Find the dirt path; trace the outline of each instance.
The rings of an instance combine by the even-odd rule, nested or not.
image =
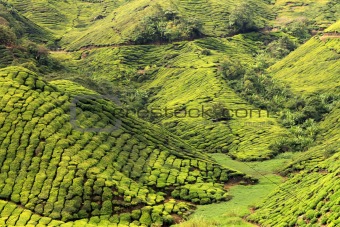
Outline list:
[[[328,39],[335,39],[340,38],[340,33],[334,32],[330,33],[324,33],[323,36],[320,37],[320,40],[324,41]]]

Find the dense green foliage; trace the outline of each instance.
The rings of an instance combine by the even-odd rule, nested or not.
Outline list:
[[[155,14],[156,15],[145,17],[142,23],[136,28],[134,42],[138,44],[150,43],[157,42],[169,42],[181,40],[185,40],[197,38],[202,35],[201,31],[202,25],[199,21],[194,18],[185,19],[178,17],[178,12],[172,9],[169,9],[165,11],[159,5]]]
[[[338,0],[285,1],[187,0],[162,1],[158,0],[108,0],[40,1],[0,0],[0,226],[169,226],[187,219],[195,218],[182,226],[250,226],[254,223],[266,226],[339,226],[339,82],[339,22],[333,23],[340,17]]]
[[[8,45],[6,46],[13,45],[16,41],[16,37],[14,33],[9,27],[2,25],[0,25],[0,45]]]
[[[0,199],[14,202],[37,214],[66,222],[79,219],[88,219],[90,223],[100,216],[118,215],[121,223],[133,221],[143,224],[171,222],[167,215],[184,211],[189,209],[186,203],[165,202],[168,197],[184,186],[194,190],[197,183],[211,182],[226,182],[233,177],[241,177],[245,174],[222,168],[203,154],[194,150],[180,140],[170,137],[167,132],[132,117],[126,118],[121,114],[122,127],[117,131],[97,133],[76,129],[71,125],[68,113],[73,94],[92,94],[86,89],[80,89],[78,85],[64,81],[48,84],[28,70],[13,67],[2,69],[0,75],[2,104],[1,109],[1,172],[0,176],[1,184]],[[118,116],[113,116],[114,107],[112,103],[99,98],[95,100],[83,100],[78,103],[76,123],[80,128],[109,127],[105,122],[113,122]],[[214,194],[209,193],[209,200],[202,198],[205,203],[221,200],[222,185],[207,183],[208,191],[219,191]],[[141,216],[137,215],[127,214],[132,210],[141,210]],[[116,223],[113,218],[110,222]]]
[[[258,6],[252,1],[239,1],[235,6],[231,12],[229,16],[229,26],[236,32],[244,32],[255,31],[259,29],[259,28],[263,28],[265,24],[263,21],[262,24],[257,23],[256,18],[257,20],[256,13],[257,11],[258,13]]]
[[[263,225],[292,226],[296,225],[299,226],[320,226],[324,225],[331,226],[339,226],[339,219],[339,152],[340,146],[338,137],[339,135],[339,106],[321,123],[322,136],[317,137],[320,143],[314,147],[310,149],[298,159],[288,166],[285,171],[291,176],[284,184],[280,186],[280,189],[273,192],[250,218],[251,220],[259,222]]]

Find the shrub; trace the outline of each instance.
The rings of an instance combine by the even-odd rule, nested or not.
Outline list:
[[[168,214],[163,216],[163,221],[164,225],[169,225],[169,226],[173,224],[174,222],[174,220],[172,216]]]
[[[129,224],[131,221],[131,215],[128,213],[123,213],[125,214],[121,214],[120,217],[120,223],[118,224],[125,225],[129,225]]]
[[[0,16],[0,25],[2,25],[7,27],[9,24],[9,22],[4,18]]]
[[[112,209],[112,202],[110,201],[104,201],[102,205],[101,212],[102,215],[112,214],[113,210]]]
[[[90,224],[98,224],[100,222],[100,218],[98,217],[91,217],[89,223]]]
[[[15,44],[16,40],[16,36],[15,34],[10,28],[3,25],[0,25],[0,45],[5,45],[7,46]]]
[[[280,37],[279,39],[272,42],[268,45],[267,49],[268,53],[270,53],[272,57],[280,59],[286,56],[287,55],[297,47],[297,45],[290,39],[286,36],[282,36],[284,37]]]
[[[28,52],[40,63],[46,65],[48,64],[48,56],[49,50],[43,45],[38,45],[32,42],[29,42],[27,46]]]
[[[246,32],[255,31],[259,28],[255,21],[256,14],[255,13],[257,9],[253,7],[257,7],[253,5],[251,2],[244,0],[242,0],[234,7],[229,17],[229,27],[233,29],[236,32]]]
[[[234,60],[232,60],[228,58],[226,58],[220,63],[219,70],[226,79],[231,80],[239,79],[240,77],[244,75],[245,71],[243,66],[241,65],[240,61]]]
[[[203,49],[201,52],[202,55],[206,55],[207,56],[211,55],[211,51],[208,49]]]
[[[152,221],[150,213],[151,208],[149,207],[144,207],[142,210],[142,214],[140,218],[140,223],[145,225],[150,226],[152,223]]]
[[[154,42],[166,42],[180,40],[196,38],[201,36],[202,23],[195,18],[191,18],[185,19],[178,16],[176,11],[171,10],[163,11],[159,6],[156,12],[151,16],[145,17],[140,25],[136,28],[134,36],[133,41],[138,44],[142,44]]]
[[[134,220],[139,220],[141,215],[141,210],[133,210],[131,213],[131,218]]]
[[[300,20],[296,20],[288,24],[283,30],[288,32],[290,34],[298,38],[302,41],[304,41],[311,37],[310,30],[309,21],[305,19],[298,19]]]

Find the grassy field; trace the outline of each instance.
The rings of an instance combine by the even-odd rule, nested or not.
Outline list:
[[[226,203],[222,202],[217,204],[199,206],[188,222],[189,223],[197,219],[203,222],[211,222],[213,226],[257,226],[246,221],[245,217],[251,214],[251,211],[260,203],[272,192],[279,188],[281,184],[285,179],[277,174],[280,168],[295,159],[300,154],[294,153],[285,153],[271,160],[259,162],[241,162],[233,160],[229,157],[223,154],[213,154],[211,155],[217,162],[223,166],[227,166],[236,170],[241,171],[249,175],[259,179],[259,183],[255,185],[226,185],[232,199]],[[179,226],[187,226],[185,222]]]

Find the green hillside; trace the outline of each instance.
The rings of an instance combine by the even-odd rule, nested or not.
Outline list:
[[[339,47],[340,41],[338,38],[331,38],[324,40],[320,40],[319,36],[310,40],[288,56],[288,57],[274,65],[269,69],[275,79],[276,78],[291,86],[291,89],[295,92],[306,94],[311,93],[324,92],[333,89],[338,90],[340,82],[340,51]]]
[[[295,22],[304,21],[310,24],[314,29],[319,30],[325,29],[338,20],[340,16],[340,6],[337,0],[310,0],[306,1],[298,0],[276,0],[275,3],[275,7],[277,11],[277,16],[274,24],[277,26],[281,26]]]
[[[339,151],[340,147],[339,132],[339,102],[334,102],[332,110],[323,120],[319,125],[320,129],[315,145],[299,156],[292,162],[280,170],[288,177],[287,181],[284,183],[265,200],[264,203],[258,206],[254,214],[250,215],[249,219],[264,226],[337,226],[340,224],[339,209]],[[331,93],[339,98],[340,72],[340,67],[338,59],[340,55],[338,49],[339,43],[339,39],[335,37],[331,37],[327,40],[320,40],[319,37],[315,37],[269,69],[273,74],[274,77],[290,85],[292,91],[308,96],[314,93],[323,95]],[[338,24],[334,24],[328,29],[329,31],[335,28]]]
[[[322,136],[319,137],[319,144],[309,150],[287,168],[289,175],[289,179],[267,198],[263,204],[249,217],[249,220],[255,221],[264,226],[308,226],[309,223],[315,226],[337,226],[340,224],[339,211],[339,188],[340,184],[339,177],[339,152],[340,147],[339,132],[339,106],[321,123],[322,131]]]
[[[164,30],[159,32],[170,39],[190,39],[191,35],[187,33],[190,29],[194,28],[200,33],[195,36],[223,37],[232,35],[236,32],[231,25],[235,24],[232,20],[236,17],[236,23],[246,19],[241,12],[245,12],[252,21],[253,26],[247,22],[249,27],[260,29],[273,27],[285,30],[287,27],[290,34],[306,36],[301,34],[305,25],[307,30],[326,28],[339,18],[340,10],[336,0],[318,1],[275,1],[274,5],[266,1],[248,1],[244,4],[238,1],[192,0],[190,1],[174,0],[169,2],[144,0],[121,1],[111,1],[107,0],[97,1],[81,1],[77,0],[73,2],[61,1],[48,1],[44,0],[34,1],[26,1],[10,0],[9,2],[26,17],[55,34],[62,47],[70,50],[79,49],[86,46],[100,46],[131,43],[140,35],[138,31],[147,23],[150,29],[158,29],[149,25],[153,20],[165,17],[157,26]]]
[[[158,108],[162,109],[166,108],[180,111],[180,117],[156,117],[156,119],[145,118],[163,126],[173,133],[197,148],[209,153],[222,152],[228,153],[238,159],[250,160],[267,159],[273,156],[274,152],[269,147],[273,140],[284,133],[285,129],[279,126],[275,118],[275,113],[267,111],[250,104],[229,88],[224,78],[217,74],[220,64],[226,59],[240,59],[246,67],[255,63],[253,52],[260,52],[263,47],[258,36],[254,35],[241,35],[226,39],[214,39],[210,38],[198,40],[193,42],[184,42],[158,46],[126,46],[111,48],[90,49],[73,53],[55,53],[55,57],[65,62],[70,67],[81,71],[81,75],[85,74],[99,84],[111,84],[110,90],[113,94],[124,93],[133,98],[132,108],[139,108],[141,105],[133,105],[142,98],[141,93],[145,96],[145,109]],[[216,116],[202,116],[202,108],[213,110],[217,104],[234,112],[230,121],[222,120],[213,121]],[[199,117],[182,117],[192,109],[199,108],[201,113]],[[76,81],[85,76],[73,76],[61,75],[56,78],[66,77]],[[114,86],[117,82],[126,88],[122,90],[119,86]],[[204,51],[210,52],[205,56]],[[267,39],[273,39],[269,35]]]
[[[18,39],[19,38],[25,38],[39,43],[44,42],[48,42],[51,37],[51,35],[45,30],[41,27],[36,24],[20,14],[20,13],[10,5],[4,2],[5,1],[0,1],[0,25],[10,26],[14,31]]]
[[[136,28],[140,27],[148,17],[160,17],[160,13],[166,15],[167,19],[164,20],[166,32],[175,34],[177,32],[183,33],[192,26],[196,26],[204,36],[226,36],[234,32],[230,29],[229,22],[229,16],[234,9],[239,6],[237,1],[217,1],[213,0],[205,1],[198,0],[192,1],[185,1],[177,0],[168,2],[160,1],[141,0],[127,1],[76,1],[73,3],[58,1],[21,1],[11,0],[10,2],[26,16],[41,26],[49,29],[60,37],[62,46],[68,49],[80,49],[81,47],[95,45],[95,46],[128,43],[132,42],[136,35]],[[267,5],[261,1],[250,1],[247,6],[256,9],[256,14],[253,16],[255,24],[260,28],[264,28],[266,21],[272,16]],[[186,27],[181,28],[182,25]]]
[[[64,0],[0,0],[0,226],[85,226],[148,227],[309,226],[340,226],[339,136],[340,92],[340,38],[339,33],[340,5],[338,0],[279,0],[275,1],[179,0],[166,1],[154,0]]]
[[[14,208],[20,214],[23,210],[15,207],[13,203],[26,208],[26,215],[33,213],[34,220],[24,216],[20,225],[33,224],[43,220],[47,222],[61,221],[86,220],[93,224],[101,220],[118,224],[133,222],[137,225],[141,224],[148,225],[154,223],[172,223],[171,214],[181,214],[192,206],[185,202],[174,204],[176,199],[186,200],[199,205],[228,199],[228,195],[222,185],[232,179],[254,181],[249,178],[244,178],[244,174],[223,168],[209,158],[157,127],[136,119],[113,115],[114,105],[103,99],[85,99],[78,102],[76,124],[80,129],[72,127],[68,113],[73,96],[77,94],[91,94],[85,88],[80,90],[78,85],[63,81],[48,84],[31,72],[21,68],[12,67],[1,70],[1,154],[1,200],[9,202],[1,212],[2,220],[8,225],[15,225],[19,216],[11,216]],[[116,122],[118,117],[121,122],[120,130],[104,131]],[[102,132],[90,131],[94,128],[104,127]]]
[[[337,22],[333,24],[324,31],[326,32],[335,32],[339,33],[340,31],[340,21]]]

